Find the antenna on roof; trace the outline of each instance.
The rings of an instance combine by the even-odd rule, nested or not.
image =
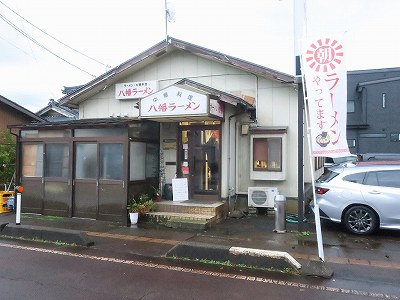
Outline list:
[[[165,5],[165,27],[166,43],[168,43],[168,22],[172,23],[175,22],[175,17],[174,19],[175,14],[175,10],[173,5],[171,2],[167,2],[167,0],[164,1]]]

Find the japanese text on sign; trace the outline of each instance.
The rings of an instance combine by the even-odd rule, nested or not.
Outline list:
[[[187,90],[174,86],[169,87],[141,100],[140,105],[140,116],[144,117],[149,116],[161,116],[184,115],[203,114],[207,113],[207,109],[208,99],[206,95]]]
[[[143,82],[138,82],[120,83],[115,85],[115,98],[118,99],[134,99],[143,98],[148,96],[152,94],[158,90],[158,85],[157,81],[141,81]]]
[[[308,39],[305,44],[302,59],[302,66],[305,77],[312,141],[312,154],[315,156],[323,156],[336,157],[349,155],[346,136],[347,104],[347,76],[344,64],[345,53],[343,45],[342,38],[326,37],[328,38]]]

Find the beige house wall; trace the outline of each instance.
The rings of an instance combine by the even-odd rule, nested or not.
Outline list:
[[[163,89],[173,84],[184,77],[205,85],[233,94],[240,96],[245,95],[252,97],[256,97],[257,78],[253,75],[232,67],[223,65],[188,53],[176,51],[161,58],[155,63],[151,64],[119,81],[119,83],[130,82],[158,80],[159,84],[159,89]],[[110,85],[106,89],[80,104],[79,109],[79,114],[81,119],[95,118],[122,117],[137,117],[140,111],[134,107],[139,99],[125,100],[121,100],[115,99],[115,85]]]
[[[277,187],[281,193],[288,197],[297,197],[297,154],[298,146],[297,91],[294,85],[282,83],[256,75],[182,51],[174,51],[163,56],[156,62],[147,66],[119,81],[117,83],[148,81],[157,80],[159,84],[159,90],[166,88],[183,78],[186,78],[222,91],[242,97],[247,96],[254,98],[257,110],[257,125],[267,127],[287,127],[287,150],[284,154],[287,165],[286,180],[250,180],[250,134],[241,135],[241,125],[251,123],[247,113],[233,118],[229,121],[229,116],[235,113],[232,106],[226,105],[226,116],[222,126],[222,141],[221,198],[227,198],[231,194],[247,194],[247,187]],[[135,106],[140,99],[124,100],[115,99],[115,85],[110,85],[106,89],[80,104],[79,113],[81,118],[138,117],[139,111]],[[170,127],[161,125],[161,141],[173,137],[173,132]],[[305,171],[305,181],[310,181],[307,151],[304,151],[306,164]],[[165,181],[169,183],[175,174],[171,167],[167,167]],[[166,151],[164,160],[170,160],[176,158],[176,151]]]

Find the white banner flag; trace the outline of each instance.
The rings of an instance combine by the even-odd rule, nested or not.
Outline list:
[[[343,36],[338,37],[330,36],[318,38],[307,38],[303,46],[302,57],[302,71],[305,76],[305,83],[307,94],[310,126],[311,130],[311,144],[313,156],[341,157],[350,155],[347,142],[346,134],[347,112],[347,73],[345,65],[345,49],[343,45],[344,40]]]

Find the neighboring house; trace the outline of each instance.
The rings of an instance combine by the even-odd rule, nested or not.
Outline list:
[[[0,132],[6,131],[10,130],[8,128],[9,125],[24,124],[28,124],[34,122],[44,122],[45,120],[39,116],[14,102],[0,95]]]
[[[397,119],[400,114],[400,68],[390,68],[386,69],[379,69],[348,72],[348,94],[347,135],[348,143],[351,153],[355,154],[364,153],[400,153],[400,124]]]
[[[79,114],[77,110],[62,106],[56,101],[52,99],[51,99],[48,105],[37,112],[36,114],[41,117],[45,119],[49,122],[55,122],[71,120],[76,120],[79,118]]]
[[[67,94],[59,100],[60,105],[79,109],[79,120],[53,123],[51,127],[45,125],[19,126],[22,146],[21,183],[26,187],[24,195],[24,211],[37,213],[118,221],[127,224],[126,205],[131,196],[146,190],[146,186],[160,187],[166,197],[169,186],[180,178],[187,181],[189,198],[211,204],[222,202],[231,212],[235,206],[247,205],[248,191],[271,191],[263,206],[273,208],[273,195],[278,191],[289,199],[298,199],[298,152],[304,135],[298,136],[298,91],[293,76],[176,39],[169,38]],[[305,181],[310,182],[309,159],[305,153]],[[260,200],[257,194],[251,199],[255,202]],[[174,196],[181,196],[176,188]],[[319,163],[317,173],[323,170]]]
[[[32,112],[26,109],[14,102],[0,95],[0,150],[3,151],[11,146],[4,140],[2,135],[6,132],[17,133],[15,130],[10,130],[9,127],[10,126],[18,124],[28,124],[46,121]],[[5,155],[3,155],[9,151],[5,150],[6,152],[1,155],[0,166],[1,177],[0,182],[2,190],[2,184],[7,184],[10,188],[10,181],[12,182],[13,175],[15,170],[14,159]],[[11,136],[15,141],[15,134]]]

